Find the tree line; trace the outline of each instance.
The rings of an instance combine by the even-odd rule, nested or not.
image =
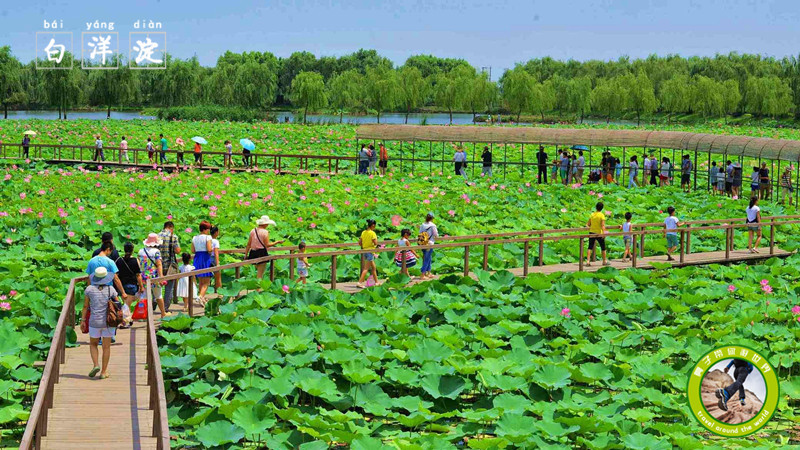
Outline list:
[[[55,108],[66,118],[68,109],[87,107],[106,107],[109,116],[113,107],[159,107],[205,105],[233,106],[259,110],[290,105],[303,112],[325,110],[337,113],[374,113],[379,117],[386,112],[410,113],[431,108],[451,114],[458,111],[476,114],[511,114],[519,120],[523,113],[545,118],[546,113],[581,120],[588,115],[610,119],[623,116],[647,117],[660,112],[670,121],[674,115],[693,114],[709,118],[743,114],[776,118],[800,114],[800,59],[793,56],[780,59],[758,55],[732,53],[710,57],[653,56],[632,60],[624,56],[614,61],[559,61],[548,57],[530,60],[504,72],[496,82],[464,60],[423,55],[410,56],[399,68],[374,50],[362,50],[340,57],[318,57],[308,52],[297,52],[284,59],[267,52],[224,53],[213,67],[201,66],[196,58],[181,59],[167,55],[166,70],[129,70],[124,60],[118,70],[82,70],[77,59],[70,70],[36,70],[34,60],[23,65],[6,46],[0,48],[0,97],[6,118],[8,107]]]

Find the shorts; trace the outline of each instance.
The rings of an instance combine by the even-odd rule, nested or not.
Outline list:
[[[623,236],[623,242],[628,246],[632,239],[632,236]]]
[[[560,169],[560,174],[561,178],[566,178],[567,173],[567,169]]]
[[[306,278],[308,277],[308,269],[306,268],[298,268],[298,276]]]
[[[379,167],[382,168],[387,168],[388,166],[388,160],[380,160],[379,163]]]
[[[365,261],[374,261],[375,257],[375,254],[373,253],[365,253],[364,256]]]
[[[717,181],[716,184],[717,189],[720,190],[720,191],[725,189],[725,182],[723,181]]]
[[[731,191],[732,187],[732,182],[726,181],[725,184],[725,190],[729,192]]]
[[[747,225],[748,230],[754,232],[759,232],[761,229],[760,223],[758,222],[748,222]]]
[[[99,327],[97,328],[89,326],[89,334],[90,338],[111,338],[115,337],[115,328],[109,327]]]
[[[690,183],[690,174],[682,174],[681,178],[681,182],[682,184],[686,183]]]
[[[756,183],[751,183],[751,189],[755,191],[755,190],[759,190],[759,187],[760,185]]]
[[[594,250],[595,246],[595,242],[599,245],[602,251],[606,251],[606,247],[605,238],[603,237],[590,237],[589,240],[589,250]]]
[[[667,242],[667,246],[668,248],[677,247],[679,244],[679,238],[677,234],[667,234],[666,236]]]
[[[659,175],[659,179],[663,181],[668,180],[669,177],[665,175]]]
[[[768,189],[770,185],[768,180],[762,180],[759,185],[761,190],[766,190]]]
[[[136,295],[138,292],[138,286],[134,284],[127,284],[123,285],[123,287],[126,295]]]

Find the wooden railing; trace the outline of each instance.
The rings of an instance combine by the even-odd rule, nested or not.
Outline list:
[[[470,249],[474,247],[482,248],[483,254],[481,269],[488,270],[489,247],[495,245],[515,244],[523,246],[523,274],[528,275],[531,266],[530,247],[534,244],[538,245],[538,266],[544,266],[543,243],[570,240],[577,241],[579,258],[577,262],[578,270],[583,271],[586,258],[586,240],[597,235],[588,234],[586,227],[569,229],[536,230],[486,235],[458,236],[450,237],[454,242],[431,245],[409,247],[416,250],[464,248],[463,275],[468,277],[470,270]],[[270,263],[270,279],[275,280],[274,261],[290,260],[290,272],[296,258],[331,258],[330,285],[332,289],[337,287],[337,258],[343,256],[358,256],[370,253],[379,253],[394,252],[406,248],[393,246],[383,248],[295,253],[293,247],[276,247],[271,250],[290,250],[289,254],[275,254],[256,259],[233,263],[195,271],[169,275],[155,280],[168,281],[189,277],[189,283],[193,283],[198,275],[234,269],[239,276],[239,269],[244,266]],[[725,262],[730,260],[730,253],[733,249],[733,232],[737,229],[749,226],[743,218],[725,219],[686,221],[684,226],[675,231],[679,236],[679,249],[675,255],[679,263],[685,263],[685,256],[691,252],[691,235],[701,232],[716,230],[725,230]],[[619,237],[627,235],[632,237],[632,249],[631,267],[638,268],[638,259],[644,257],[644,245],[646,236],[651,235],[663,236],[666,232],[663,223],[635,224],[631,233],[619,232],[605,233],[603,237]],[[794,216],[779,216],[762,218],[761,227],[769,229],[768,238],[769,255],[775,255],[775,234],[778,226],[800,224],[800,215]],[[351,247],[359,244],[347,243],[318,245],[321,249],[336,247]],[[578,233],[574,234],[548,235],[557,233]],[[241,252],[240,250],[229,250],[228,253]],[[457,242],[464,239],[473,239],[466,242]],[[192,302],[188,301],[191,315]],[[312,248],[309,244],[306,249]]]
[[[83,276],[71,279],[53,336],[42,376],[20,446],[20,450],[41,449],[41,438],[47,437],[48,415],[49,409],[53,407],[54,384],[59,383],[60,367],[65,361],[67,327],[74,327],[76,323],[75,310],[78,284],[88,281],[88,277]],[[165,393],[159,353],[157,345],[153,315],[148,313],[147,354],[147,367],[148,371],[147,382],[150,389],[150,408],[154,413],[153,436],[157,437],[157,449],[170,449]]]
[[[54,385],[59,382],[60,367],[65,361],[66,339],[67,327],[75,327],[75,319],[76,289],[78,283],[87,281],[88,277],[84,276],[71,279],[69,285],[62,309],[53,334],[50,347],[38,389],[20,445],[20,450],[41,449],[41,439],[47,435],[48,413],[49,409],[53,407],[53,397]]]

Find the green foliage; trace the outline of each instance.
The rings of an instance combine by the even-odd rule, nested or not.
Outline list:
[[[355,70],[351,69],[333,77],[328,84],[328,96],[330,101],[330,105],[340,113],[340,124],[342,121],[342,116],[345,111],[353,111],[362,106],[363,92],[364,76]]]
[[[316,110],[327,106],[328,99],[323,78],[320,74],[313,72],[301,72],[292,81],[292,89],[291,98],[294,105],[303,108],[303,123],[305,123],[308,109]]]
[[[382,112],[390,110],[396,106],[401,98],[401,88],[395,72],[385,67],[378,67],[376,68],[368,68],[366,72],[366,79],[365,102],[369,107],[377,112],[377,120],[380,124],[380,116]]]

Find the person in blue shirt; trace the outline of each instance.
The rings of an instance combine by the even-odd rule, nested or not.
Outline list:
[[[162,133],[161,135],[160,133],[160,145],[161,149],[160,154],[160,162],[163,164],[167,163],[166,153],[168,149],[168,145],[167,140]]]
[[[754,367],[752,363],[741,359],[732,359],[723,372],[727,374],[732,366],[735,368],[733,376],[734,382],[723,389],[717,389],[716,395],[719,400],[718,407],[724,411],[728,411],[727,402],[738,390],[740,403],[743,407],[745,404],[745,392],[743,384],[750,373],[753,371]]]
[[[86,273],[89,275],[93,275],[98,267],[105,267],[109,275],[104,279],[102,283],[93,283],[93,284],[113,286],[121,293],[125,292],[121,282],[117,275],[118,269],[115,262],[109,257],[115,250],[113,244],[109,241],[104,241],[101,246],[99,253],[90,259],[87,265]]]

